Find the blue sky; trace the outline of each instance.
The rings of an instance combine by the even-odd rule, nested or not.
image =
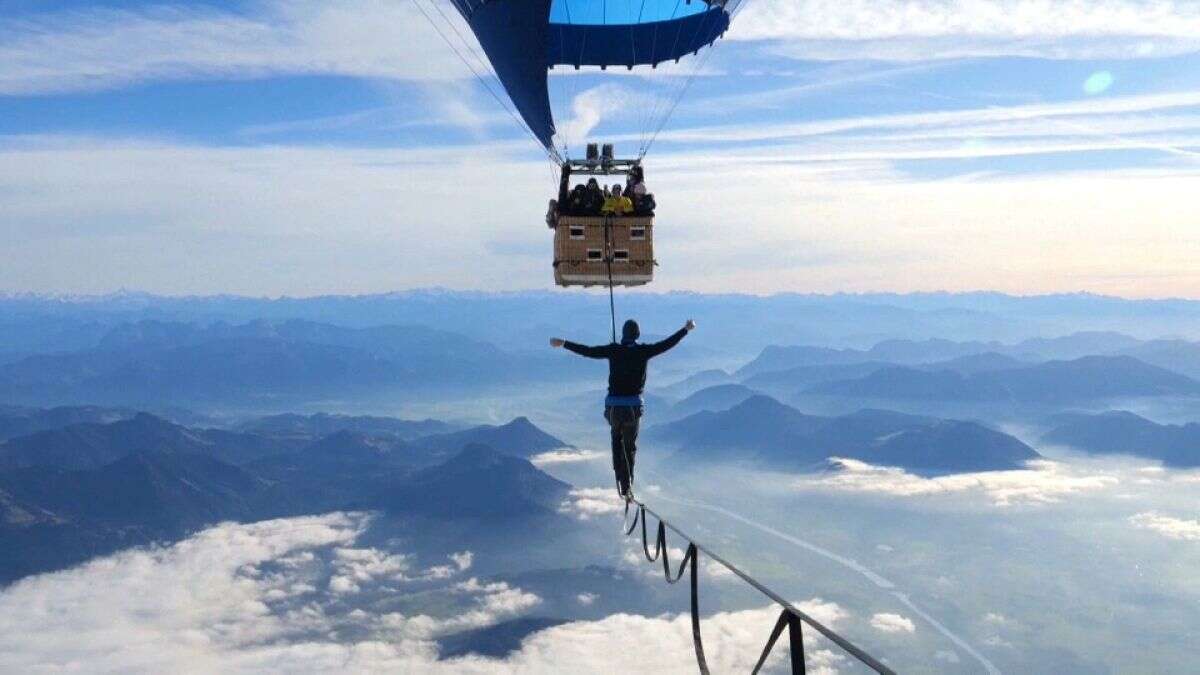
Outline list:
[[[1198,202],[1190,198],[1200,177],[1200,6],[1167,0],[748,1],[725,40],[677,68],[553,73],[552,98],[563,141],[603,138],[634,152],[691,69],[698,73],[648,156],[648,178],[659,204],[659,289],[744,292],[992,289],[1020,293],[1085,290],[1131,296],[1200,296]],[[456,14],[437,0],[336,0],[324,2],[54,2],[17,0],[0,13],[0,231],[11,244],[0,251],[0,290],[75,293],[132,288],[171,293],[294,294],[374,292],[428,286],[486,289],[549,288],[550,238],[539,221],[553,184],[551,166],[418,12]]]

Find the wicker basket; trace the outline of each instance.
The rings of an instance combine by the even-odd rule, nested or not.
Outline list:
[[[653,252],[653,216],[617,217],[593,217],[559,216],[555,228],[554,257],[554,272],[556,284],[563,287],[580,286],[606,286],[609,282],[609,258],[611,254],[611,279],[614,286],[640,286],[652,281],[655,264]]]

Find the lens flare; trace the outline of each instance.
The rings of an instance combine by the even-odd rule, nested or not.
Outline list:
[[[1098,71],[1089,76],[1084,83],[1083,88],[1086,93],[1090,95],[1096,95],[1101,94],[1111,88],[1115,81],[1113,74],[1109,71]]]

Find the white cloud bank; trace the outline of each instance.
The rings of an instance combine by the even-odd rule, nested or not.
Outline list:
[[[10,245],[0,248],[0,287],[39,292],[105,293],[122,286],[163,293],[321,294],[382,292],[407,287],[546,289],[552,282],[544,266],[488,251],[487,241],[502,241],[549,257],[551,243],[538,213],[554,186],[545,164],[520,161],[504,148],[388,149],[293,147],[202,147],[188,144],[91,138],[41,137],[0,140],[0,233]],[[1194,186],[1200,170],[1123,171],[950,180],[908,180],[879,159],[867,161],[843,138],[843,147],[796,146],[695,156],[666,154],[657,157],[651,187],[660,191],[659,214],[678,227],[662,228],[660,290],[766,293],[804,289],[814,292],[961,290],[984,288],[1022,293],[1089,290],[1131,296],[1196,295],[1200,290],[1194,260],[1200,253],[1200,239],[1180,236],[1200,218],[1200,201],[1178,199]],[[911,157],[947,152],[944,140],[902,148]],[[481,186],[479,199],[462,200],[461,185]],[[727,237],[729,222],[740,223],[737,242]],[[451,215],[437,212],[445,204],[455,205]],[[1044,149],[1058,140],[1029,144]]]
[[[786,0],[761,0],[749,3],[729,33],[733,40],[779,40],[781,52],[799,58],[829,60],[857,58],[903,61],[985,56],[1019,56],[1053,58],[1145,58],[1191,53],[1200,50],[1200,5],[1182,0],[811,0],[803,3]]]
[[[506,584],[470,578],[432,590],[410,557],[353,545],[368,521],[362,514],[332,514],[244,525],[222,524],[170,547],[132,550],[97,560],[74,569],[25,579],[0,592],[0,672],[239,673],[279,672],[300,673],[387,672],[470,673],[527,673],[694,672],[690,618],[687,614],[648,617],[620,614],[598,621],[569,623],[530,635],[518,650],[501,660],[475,656],[439,661],[437,637],[489,625],[528,613],[542,602],[537,596]],[[775,607],[706,616],[703,627],[708,660],[715,672],[746,672],[751,668],[777,616]],[[433,591],[442,595],[429,604],[454,608],[454,614],[442,617],[396,611],[408,598],[404,583],[416,581],[424,599]],[[810,671],[824,674],[846,659],[818,639],[810,645]],[[816,599],[797,605],[827,625],[836,626],[849,615],[836,604]],[[461,553],[450,556],[455,569],[470,568],[472,555]],[[350,595],[333,587],[337,578],[359,587]],[[589,605],[596,596],[582,595],[578,602]],[[778,649],[773,659],[783,660],[786,649]]]
[[[610,488],[575,488],[569,492],[567,498],[560,506],[559,511],[564,514],[573,515],[580,520],[588,520],[595,517],[622,513],[625,509],[625,502],[616,494],[616,487]]]
[[[915,633],[916,627],[913,621],[901,615],[893,613],[876,613],[871,618],[870,623],[872,627],[881,632],[890,634],[907,633]]]
[[[565,449],[563,450],[550,451],[538,454],[531,458],[531,462],[537,466],[568,463],[587,462],[595,461],[606,457],[607,453],[591,450],[575,450]]]
[[[1142,512],[1130,518],[1130,522],[1137,528],[1150,530],[1171,539],[1186,541],[1200,541],[1200,520],[1182,519],[1154,512]]]
[[[794,483],[798,488],[882,494],[903,497],[924,497],[940,495],[977,493],[984,496],[997,506],[1032,505],[1055,503],[1070,495],[1082,492],[1103,490],[1120,483],[1116,476],[1075,473],[1067,464],[1043,460],[1030,462],[1027,469],[1019,470],[958,474],[928,478],[915,475],[898,468],[874,466],[857,460],[836,459],[837,471],[825,475],[800,478]]]

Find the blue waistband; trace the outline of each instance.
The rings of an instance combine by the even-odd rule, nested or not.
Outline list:
[[[608,395],[605,400],[606,407],[643,407],[643,401],[641,396],[626,396]]]

